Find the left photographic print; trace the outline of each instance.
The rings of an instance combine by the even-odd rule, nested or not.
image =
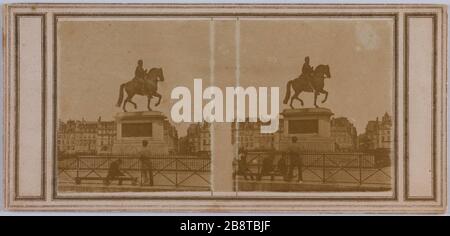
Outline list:
[[[210,191],[211,142],[210,125],[202,122],[192,123],[174,123],[170,117],[170,110],[174,103],[170,98],[171,89],[177,86],[192,87],[192,78],[204,78],[206,85],[210,74],[209,21],[203,20],[163,20],[118,19],[95,21],[97,20],[75,19],[66,20],[59,18],[56,28],[56,92],[56,160],[57,170],[56,181],[58,193],[134,192],[199,191]]]

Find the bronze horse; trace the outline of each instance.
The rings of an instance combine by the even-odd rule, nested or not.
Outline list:
[[[153,68],[145,74],[144,79],[144,84],[143,84],[136,80],[138,79],[133,79],[130,81],[120,85],[119,98],[116,106],[119,107],[122,105],[124,89],[127,94],[127,96],[123,103],[123,111],[126,112],[126,105],[128,101],[133,104],[135,109],[137,109],[137,104],[132,101],[132,98],[136,95],[147,96],[148,100],[147,108],[151,112],[150,104],[151,98],[155,97],[159,98],[157,103],[154,105],[157,106],[160,104],[162,96],[157,92],[157,85],[158,81],[164,81],[164,77],[162,68]],[[144,85],[144,89],[141,87]]]
[[[302,91],[307,92],[314,92],[314,106],[317,107],[319,106],[316,103],[317,97],[320,93],[325,94],[325,97],[322,102],[323,104],[327,100],[328,92],[324,88],[324,78],[331,78],[330,70],[328,65],[318,65],[312,74],[311,84],[313,88],[310,86],[304,75],[292,80],[287,83],[287,88],[286,95],[283,101],[284,104],[287,104],[290,98],[290,106],[293,110],[294,108],[292,104],[294,99],[300,100],[302,107],[305,103],[298,97]],[[294,90],[294,93],[291,98],[291,92],[290,94],[291,86]]]

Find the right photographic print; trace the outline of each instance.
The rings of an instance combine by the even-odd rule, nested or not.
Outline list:
[[[396,101],[395,88],[396,81],[395,22],[392,17],[370,18],[358,17],[357,19],[349,18],[323,18],[285,19],[281,18],[240,20],[238,24],[239,77],[237,83],[243,87],[279,87],[279,106],[278,131],[271,133],[261,132],[261,127],[266,122],[249,117],[243,122],[235,122],[231,124],[231,141],[235,150],[233,165],[233,176],[234,190],[240,192],[382,192],[392,194],[395,182],[395,165],[396,161],[395,138]]]

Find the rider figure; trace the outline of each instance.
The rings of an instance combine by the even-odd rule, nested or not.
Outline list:
[[[312,84],[313,72],[314,72],[313,67],[309,65],[310,59],[308,55],[306,58],[305,56],[305,61],[302,68],[302,75],[300,77],[304,76],[304,77],[308,83],[312,90],[313,88]]]
[[[141,91],[144,92],[145,88],[145,82],[144,78],[146,73],[147,73],[147,70],[144,70],[143,65],[143,60],[139,59],[141,60],[138,60],[138,64],[135,70],[135,79],[140,83]]]

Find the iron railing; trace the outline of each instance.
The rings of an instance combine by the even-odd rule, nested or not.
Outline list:
[[[348,183],[361,185],[366,184],[391,185],[390,161],[386,161],[390,157],[363,153],[302,153],[297,157],[301,159],[301,163],[303,181],[311,182],[332,183]],[[245,175],[249,177],[254,176],[257,180],[268,177],[286,180],[290,178],[289,173],[289,169],[293,167],[289,157],[286,153],[278,152],[273,153],[267,152],[248,152],[246,156],[246,167],[247,171]],[[270,169],[272,170],[270,174],[265,173],[262,177],[264,158],[272,158],[264,163],[271,163]],[[240,162],[236,160],[234,169],[236,170],[235,178],[243,174],[238,172]],[[287,167],[283,170],[280,170],[279,163],[284,158]]]
[[[363,153],[303,153],[299,155],[302,160],[302,172],[303,180],[309,182],[333,183],[371,184],[391,185],[391,165],[386,165],[388,157]],[[210,188],[210,177],[211,161],[210,157],[184,156],[170,155],[168,156],[154,156],[150,158],[155,186],[189,187]],[[93,177],[106,178],[110,166],[113,161],[121,159],[120,171],[127,177],[136,178],[141,185],[143,180],[142,171],[143,163],[138,157],[128,156],[97,156],[82,155],[74,157],[58,159],[58,184],[77,184],[77,179]],[[293,168],[289,160],[283,174],[277,163],[283,158],[290,159],[286,154],[279,152],[272,154],[268,152],[247,152],[246,163],[248,170],[248,175],[259,177],[262,171],[264,159],[272,156],[271,165],[272,172],[268,175],[261,176],[262,180],[272,175],[278,179],[283,179],[287,178],[289,168]],[[238,169],[236,164],[234,170]]]
[[[209,157],[183,156],[164,156],[153,156],[145,161],[151,161],[153,177],[153,186],[195,187],[204,188],[209,188],[210,184],[210,169],[211,161]],[[107,177],[108,171],[112,162],[119,159],[123,161],[120,166],[120,170],[124,176],[137,179],[143,185],[143,164],[140,158],[131,156],[94,156],[82,155],[58,160],[58,184],[80,184],[80,179],[99,179]]]

